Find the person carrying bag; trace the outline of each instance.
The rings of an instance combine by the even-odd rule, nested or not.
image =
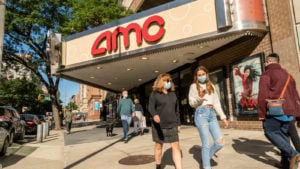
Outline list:
[[[283,98],[284,95],[290,80],[290,74],[288,74],[288,78],[285,84],[284,88],[283,88],[279,98],[277,99],[266,99],[267,107],[268,108],[267,115],[272,116],[280,116],[284,115],[284,113],[282,107],[285,100]]]

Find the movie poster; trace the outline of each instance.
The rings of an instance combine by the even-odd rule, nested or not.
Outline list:
[[[245,59],[238,63],[232,65],[231,69],[232,71],[233,87],[235,112],[237,116],[242,115],[252,115],[257,114],[257,102],[259,83],[260,76],[262,73],[262,55],[258,55]]]

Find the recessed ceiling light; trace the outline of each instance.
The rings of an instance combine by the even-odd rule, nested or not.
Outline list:
[[[90,76],[91,80],[92,79],[96,78],[94,76]]]
[[[134,69],[130,68],[125,69],[128,71],[132,71]]]
[[[155,73],[159,73],[159,70],[154,70]]]
[[[139,59],[143,60],[148,60],[149,58],[144,56]]]
[[[99,70],[104,68],[103,67],[99,66],[95,67]]]
[[[110,82],[106,83],[109,85],[112,85],[112,83]]]
[[[178,63],[178,60],[175,59],[171,62],[174,63]]]
[[[138,81],[142,81],[141,77],[140,79],[139,77]]]

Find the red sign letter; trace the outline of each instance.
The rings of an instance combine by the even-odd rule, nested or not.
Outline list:
[[[165,22],[164,21],[162,17],[155,15],[150,17],[145,21],[142,31],[144,39],[148,42],[154,42],[160,39],[161,39],[165,32],[165,29],[163,27]],[[157,23],[160,27],[159,31],[154,35],[150,35],[148,32],[148,28],[152,25],[150,24],[155,24],[153,23]]]
[[[106,31],[102,33],[97,37],[97,38],[94,43],[92,47],[91,54],[93,55],[97,55],[104,54],[106,52],[106,48],[110,53],[111,49],[111,33],[110,31]],[[98,48],[103,40],[104,40],[105,37],[106,39],[106,44],[107,48],[101,47],[103,48]]]
[[[138,45],[141,45],[142,41],[141,33],[141,29],[139,25],[136,23],[131,23],[125,28],[121,26],[115,29],[112,35],[112,48],[115,52],[117,48],[117,37],[119,33],[122,33],[123,35],[124,43],[124,47],[127,48],[129,47],[129,33],[133,30],[135,30],[136,34],[136,41]]]

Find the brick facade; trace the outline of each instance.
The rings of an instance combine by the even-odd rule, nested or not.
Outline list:
[[[267,0],[267,7],[269,22],[269,27],[270,31],[260,43],[257,47],[252,53],[251,55],[258,53],[264,52],[266,56],[272,52],[278,53],[281,59],[281,64],[283,68],[287,69],[292,75],[296,81],[298,91],[300,91],[300,69],[296,47],[295,35],[293,26],[294,27],[291,14],[291,9],[289,1],[275,0]]]

